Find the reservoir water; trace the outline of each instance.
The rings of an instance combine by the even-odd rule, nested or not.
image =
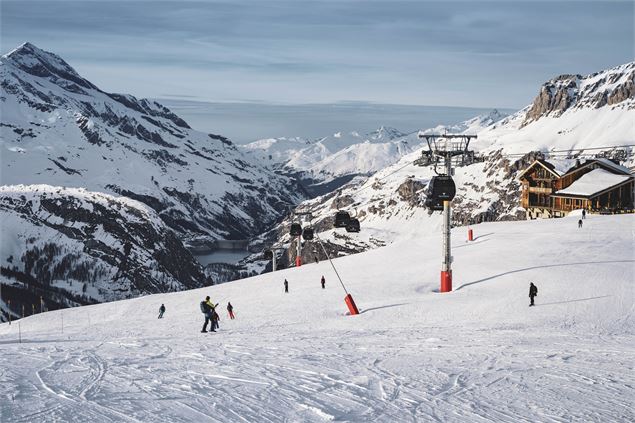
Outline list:
[[[208,253],[202,254],[195,254],[194,257],[198,260],[201,265],[206,266],[212,263],[225,263],[234,264],[246,257],[250,254],[249,251],[243,250],[224,250],[216,250]]]

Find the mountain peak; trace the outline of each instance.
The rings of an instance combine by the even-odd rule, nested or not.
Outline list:
[[[368,134],[369,137],[374,140],[381,140],[385,139],[390,140],[401,137],[405,136],[405,134],[395,128],[382,125],[376,130]]]
[[[26,42],[21,45],[7,54],[2,56],[1,62],[15,67],[34,76],[46,78],[53,80],[63,79],[72,82],[85,88],[97,88],[92,84],[83,78],[66,62],[60,57],[53,53],[48,52],[37,47],[29,42]]]
[[[539,119],[543,116],[559,117],[568,110],[586,108],[595,109],[607,106],[615,107],[632,108],[635,103],[635,62],[629,62],[621,65],[585,76],[569,74],[560,75],[546,82],[542,86],[538,95],[527,112],[523,126]]]

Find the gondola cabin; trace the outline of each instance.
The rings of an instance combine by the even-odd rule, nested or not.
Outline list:
[[[352,219],[350,219],[350,220],[346,227],[346,231],[349,232],[355,233],[360,232],[360,223],[358,219],[354,218]]]
[[[439,175],[433,177],[430,182],[428,188],[426,201],[424,203],[427,208],[432,211],[440,211],[444,210],[443,201],[450,201],[455,197],[456,191],[456,186],[450,175]]]
[[[305,228],[303,231],[302,236],[304,240],[312,240],[314,237],[314,232],[312,228]]]
[[[337,228],[346,228],[346,227],[349,223],[351,218],[348,212],[339,210],[335,215],[334,220],[334,227]]]
[[[303,232],[302,227],[300,223],[292,223],[290,229],[290,235],[294,237],[301,236]]]

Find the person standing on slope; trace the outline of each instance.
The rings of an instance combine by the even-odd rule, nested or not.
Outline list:
[[[322,289],[325,289],[325,277],[322,275],[321,279],[321,283]]]
[[[579,219],[578,224],[578,228],[582,228],[583,223],[582,219]]]
[[[232,318],[232,321],[235,317],[233,311],[233,307],[230,302],[228,302],[227,307],[228,314],[231,320]]]
[[[289,285],[287,280],[285,278],[284,283],[284,289],[285,291],[283,292],[287,293],[289,292],[288,288],[288,284]]]
[[[530,283],[529,294],[530,302],[530,306],[534,306],[534,299],[537,295],[538,291],[537,287],[531,282]]]
[[[586,211],[584,208],[582,211],[582,219],[585,219],[586,215]]]
[[[215,332],[215,325],[213,319],[213,310],[214,306],[211,302],[209,296],[207,296],[204,301],[200,302],[200,308],[205,317],[205,321],[203,327],[201,331],[203,333],[207,333],[207,325],[211,322],[210,328],[210,332]]]
[[[164,318],[163,317],[163,315],[166,310],[166,309],[163,303],[159,308],[159,312],[158,319]]]

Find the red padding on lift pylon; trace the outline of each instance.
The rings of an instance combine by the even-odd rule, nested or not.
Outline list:
[[[441,283],[440,292],[444,293],[445,292],[451,292],[452,290],[452,272],[451,270],[449,271],[441,271]]]
[[[352,294],[347,294],[346,298],[345,296],[345,301],[348,307],[350,314],[351,315],[355,315],[359,314],[359,312],[357,307],[351,295]]]
[[[468,241],[473,241],[473,231],[472,229],[468,229]]]
[[[296,259],[296,267],[300,267],[302,265],[302,261],[301,256],[297,256]]]

